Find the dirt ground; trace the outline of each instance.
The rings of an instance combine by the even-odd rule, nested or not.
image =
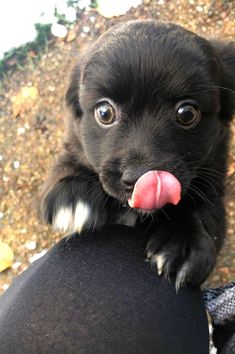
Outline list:
[[[175,1],[159,0],[147,0],[136,9],[131,9],[126,15],[108,20],[103,18],[94,10],[87,11],[81,14],[75,27],[66,40],[56,40],[41,57],[36,66],[32,61],[19,70],[12,73],[6,74],[0,85],[0,239],[9,244],[13,249],[15,256],[13,266],[0,274],[0,292],[7,288],[15,275],[23,271],[32,261],[32,257],[48,249],[64,235],[51,231],[51,228],[41,224],[38,220],[33,206],[33,202],[52,162],[59,149],[64,128],[63,119],[66,113],[64,108],[63,99],[67,85],[70,69],[78,56],[82,47],[90,43],[113,24],[129,19],[140,19],[153,18],[159,20],[175,22],[206,37],[218,37],[230,40],[235,38],[235,1],[215,1],[179,0]],[[228,220],[228,237],[219,258],[217,266],[206,285],[217,286],[235,279],[235,134],[232,135],[230,152],[226,200]],[[233,124],[232,132],[235,133],[235,124]]]

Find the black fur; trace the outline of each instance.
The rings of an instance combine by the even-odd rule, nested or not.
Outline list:
[[[149,232],[150,240],[147,246],[147,253],[152,262],[156,261],[156,255],[163,254],[165,258],[163,272],[168,276],[176,276],[176,285],[188,284],[193,285],[202,283],[214,267],[217,253],[221,247],[225,234],[224,185],[226,167],[229,127],[235,108],[235,45],[231,43],[210,42],[174,24],[157,23],[153,21],[132,21],[113,27],[101,37],[80,60],[73,72],[70,86],[66,96],[67,105],[71,108],[71,114],[68,118],[68,128],[63,150],[43,191],[41,208],[44,220],[53,224],[53,216],[62,205],[70,205],[74,208],[80,199],[88,204],[92,213],[84,227],[88,228],[107,223],[125,223],[143,228]],[[168,205],[150,214],[131,210],[127,204],[135,182],[142,174],[151,170],[163,170],[173,173],[182,185],[182,198],[178,206]],[[201,108],[201,121],[187,130],[176,123],[176,104],[186,100],[193,100]],[[94,117],[94,107],[102,97],[114,102],[120,118],[118,123],[109,128],[103,128],[98,125]]]

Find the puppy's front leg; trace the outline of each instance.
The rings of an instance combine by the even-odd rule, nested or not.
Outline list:
[[[98,179],[93,172],[82,166],[62,163],[60,159],[54,167],[50,177],[46,183],[41,196],[40,213],[43,220],[47,223],[52,224],[53,228],[66,232],[80,232],[85,229],[92,228],[104,224],[106,220],[105,202],[107,198]]]
[[[214,267],[216,259],[216,255],[222,244],[225,232],[225,215],[222,201],[218,201],[213,207],[207,204],[202,205],[197,209],[191,210],[186,205],[183,211],[182,208],[178,208],[177,213],[173,213],[169,216],[169,220],[161,218],[147,246],[147,256],[156,266],[159,274],[163,274],[169,277],[174,277],[176,280],[176,289],[183,285],[188,285],[192,286],[200,284],[206,279]]]

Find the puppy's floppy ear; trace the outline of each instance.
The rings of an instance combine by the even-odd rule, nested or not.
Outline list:
[[[65,96],[66,105],[71,109],[72,113],[75,117],[80,117],[82,116],[82,112],[79,101],[79,95],[80,75],[80,66],[81,65],[77,64],[72,71],[70,82],[68,89]]]
[[[219,85],[221,86],[221,119],[226,122],[230,122],[235,112],[235,42],[229,42],[211,41],[211,42],[215,49],[219,60],[221,64],[221,80]]]

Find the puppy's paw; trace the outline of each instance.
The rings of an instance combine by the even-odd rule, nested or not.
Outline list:
[[[54,229],[59,230],[65,232],[67,231],[72,232],[78,232],[80,233],[91,217],[91,208],[85,202],[79,201],[78,201],[76,206],[75,209],[71,206],[63,206],[59,207],[57,211],[53,214],[52,225]]]
[[[202,225],[201,227],[196,230],[189,228],[188,232],[182,226],[182,229],[169,228],[162,234],[157,234],[149,240],[146,251],[148,259],[156,266],[158,274],[166,277],[175,279],[175,285],[177,290],[182,286],[195,286],[201,284],[208,276],[212,270],[215,264],[216,254],[215,247],[211,238]]]
[[[89,229],[104,224],[106,219],[106,215],[104,207],[104,194],[100,187],[95,185],[91,186],[85,181],[75,179],[77,178],[66,177],[52,188],[42,201],[41,212],[43,220],[52,225],[54,229],[64,232],[68,232],[71,233],[76,232],[80,233],[86,229]]]

